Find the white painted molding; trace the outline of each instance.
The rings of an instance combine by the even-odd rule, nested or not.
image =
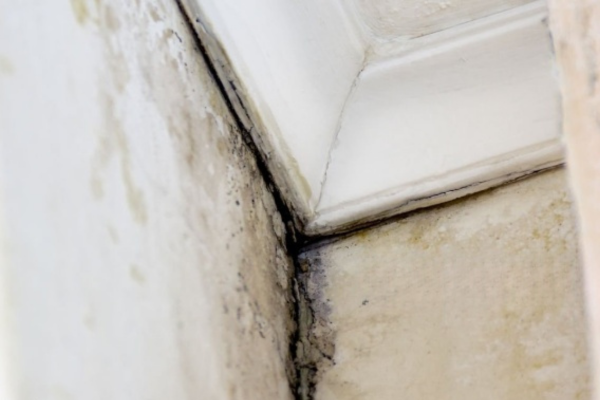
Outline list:
[[[467,22],[460,18],[448,29],[448,18],[439,20],[440,31],[427,20],[428,35],[386,41],[370,36],[353,8],[343,4],[342,0],[256,0],[250,3],[239,0],[188,0],[187,6],[224,82],[231,82],[230,96],[247,121],[274,175],[306,234],[325,234],[349,228],[363,222],[443,202],[499,184],[525,174],[561,163],[559,94],[554,75],[553,56],[544,1],[517,0],[510,4],[526,4],[498,13],[496,1],[486,14],[483,0],[460,1],[459,17],[468,14],[468,6],[487,16]],[[404,3],[418,0],[393,0]]]
[[[278,184],[287,187],[291,203],[304,221],[311,219],[319,195],[328,155],[345,100],[363,64],[365,45],[356,28],[339,2],[328,0],[217,0],[187,0],[186,8],[220,73],[224,72],[221,78],[227,85],[235,82],[230,98],[243,103],[237,114],[249,114],[248,128],[253,130],[255,140],[267,156]]]
[[[546,13],[544,4],[536,3],[487,18],[429,37],[422,43],[415,42],[410,49],[391,58],[369,64],[360,76],[354,92],[345,109],[336,143],[333,149],[316,217],[308,227],[311,232],[322,232],[390,211],[406,211],[432,204],[432,195],[436,203],[488,187],[490,182],[559,163],[563,157],[557,140],[559,125],[559,101],[558,88],[554,81],[550,39],[544,20]]]

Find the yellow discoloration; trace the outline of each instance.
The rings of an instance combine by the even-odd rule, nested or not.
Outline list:
[[[97,200],[101,200],[104,196],[104,187],[103,183],[101,179],[98,174],[93,174],[91,178],[90,179],[90,189],[94,199]]]
[[[131,279],[137,283],[141,285],[145,284],[146,282],[146,278],[141,271],[137,265],[133,264],[131,264],[129,270],[129,274]]]
[[[157,8],[151,5],[149,8],[149,14],[151,17],[152,21],[157,22],[162,20],[162,19]]]
[[[104,12],[103,17],[103,26],[107,28],[110,32],[114,33],[120,29],[121,25],[119,18],[115,14],[113,8],[106,4],[103,8]]]
[[[92,161],[90,183],[90,189],[94,199],[97,200],[103,200],[105,193],[103,179],[102,177],[112,155],[112,145],[108,136],[100,133],[98,138],[98,142]]]
[[[57,16],[32,2],[14,9],[18,16],[37,22],[20,35],[26,43],[52,49],[55,43],[62,43],[61,51],[41,51],[40,58],[62,68],[48,68],[45,62],[22,64],[15,57],[15,119],[0,122],[8,136],[23,134],[53,137],[28,157],[17,157],[28,140],[9,140],[10,167],[17,171],[39,166],[49,176],[64,176],[67,188],[26,185],[10,194],[16,208],[9,222],[17,227],[30,220],[36,225],[35,233],[13,228],[18,252],[27,252],[40,244],[53,250],[45,253],[43,266],[25,254],[25,262],[48,271],[43,292],[36,291],[36,280],[18,278],[24,285],[17,294],[34,305],[21,310],[41,325],[18,346],[23,359],[32,398],[60,398],[50,390],[54,382],[68,382],[74,397],[84,399],[128,391],[132,398],[148,398],[158,394],[165,398],[223,398],[231,387],[232,397],[287,400],[293,398],[285,372],[292,364],[289,351],[293,329],[290,275],[294,268],[285,252],[282,223],[270,192],[257,169],[254,157],[244,145],[226,105],[207,68],[176,2],[164,0],[140,1],[86,1],[85,29],[79,29],[67,5],[68,27],[54,30]],[[52,320],[52,337],[45,334],[44,321],[35,318],[36,309]],[[90,371],[80,367],[81,357],[99,360]],[[68,346],[53,346],[51,337],[69,338]],[[123,389],[123,376],[133,371],[137,378]],[[147,334],[159,319],[162,334]],[[58,97],[62,100],[45,108],[43,100]],[[35,85],[37,78],[52,80],[52,85]],[[51,374],[43,367],[47,362],[57,364]],[[119,364],[105,355],[119,353]],[[158,22],[148,12],[156,5]],[[32,112],[45,118],[30,122]],[[120,340],[124,331],[135,340]],[[40,129],[26,129],[34,121]],[[36,218],[44,210],[50,218]],[[167,379],[152,380],[158,373]],[[11,185],[19,185],[19,179],[11,179]],[[14,105],[9,95],[4,103]],[[61,162],[52,162],[58,153]],[[26,101],[32,96],[41,101]]]
[[[92,174],[90,180],[90,187],[93,197],[97,200],[102,200],[105,194],[102,176],[115,152],[119,156],[121,176],[126,196],[127,204],[134,220],[138,223],[143,225],[147,222],[148,216],[145,197],[142,191],[136,184],[133,178],[130,151],[126,136],[116,112],[113,98],[108,93],[104,93],[101,99],[105,127],[103,132],[100,135],[98,145],[92,161]]]
[[[89,17],[89,13],[87,4],[85,0],[71,0],[71,7],[76,20],[80,25],[84,25],[87,21]]]
[[[145,199],[142,191],[134,185],[129,169],[124,164],[122,171],[123,180],[125,185],[128,204],[135,221],[141,224],[145,224],[148,218]]]
[[[125,188],[128,206],[134,218],[134,220],[140,224],[145,224],[148,218],[145,199],[143,193],[136,185],[133,179],[131,171],[131,163],[127,143],[124,135],[117,135],[119,145],[121,160],[121,174]]]
[[[574,399],[589,395],[589,379],[581,276],[578,263],[576,232],[562,171],[557,170],[443,206],[415,213],[400,220],[343,238],[307,254],[309,260],[322,260],[325,278],[319,276],[321,291],[312,306],[326,302],[332,311],[324,317],[335,328],[335,365],[325,372],[317,388],[317,399],[360,398],[395,399],[400,392],[406,399],[476,399],[505,400]]]
[[[11,61],[7,57],[0,55],[0,75],[12,75],[15,71],[15,69]]]

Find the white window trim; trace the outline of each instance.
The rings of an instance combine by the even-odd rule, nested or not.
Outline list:
[[[357,224],[458,198],[561,163],[563,158],[560,140],[560,118],[558,85],[555,81],[550,36],[546,23],[546,1],[538,1],[403,43],[374,54],[362,28],[339,0],[256,0],[252,2],[237,0],[187,0],[186,6],[241,119],[264,154],[276,181],[306,234],[324,234],[346,229]],[[403,84],[402,75],[418,77],[419,70],[437,61],[446,66],[435,79],[439,82],[457,81],[454,98],[425,88],[422,93]],[[471,55],[482,49],[475,62],[492,89],[466,74],[462,80],[459,66],[451,60],[460,60],[464,51]],[[405,91],[422,102],[399,120],[397,114],[404,110],[397,93]],[[469,119],[460,109],[473,104],[502,104],[497,115],[490,107]],[[439,104],[440,110],[433,120],[441,124],[457,115],[458,123],[444,130],[427,118],[429,104]],[[432,160],[420,160],[424,147],[435,138],[441,145],[424,156]],[[493,81],[503,74],[512,78],[505,91]],[[409,133],[398,133],[398,122],[407,120],[412,128]],[[427,139],[410,147],[398,143],[402,140],[416,141],[420,134]],[[393,101],[390,107],[379,106],[373,98]],[[467,94],[461,93],[463,81],[465,87],[480,85]],[[375,134],[359,129],[366,126],[379,128]],[[513,58],[508,67],[502,64],[505,55]],[[475,145],[482,137],[490,146]],[[425,128],[418,127],[420,117]]]

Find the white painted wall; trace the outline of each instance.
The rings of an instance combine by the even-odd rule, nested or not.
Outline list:
[[[590,375],[583,296],[583,284],[577,247],[577,235],[563,169],[547,173],[445,206],[420,212],[395,221],[322,244],[305,252],[302,257],[306,271],[304,282],[316,313],[310,339],[333,358],[322,360],[316,382],[316,400],[344,399],[463,400],[560,400],[588,399],[590,394]]]
[[[0,102],[2,275],[8,296],[11,380],[16,399],[291,399],[286,373],[290,330],[288,288],[290,264],[283,247],[283,228],[279,214],[213,83],[174,1],[14,1],[0,0]]]
[[[526,4],[534,0],[489,0],[485,1],[479,0],[354,0],[352,10],[358,13],[362,22],[374,40],[407,39],[433,33],[459,24]]]

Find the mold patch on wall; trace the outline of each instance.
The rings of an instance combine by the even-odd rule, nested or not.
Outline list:
[[[590,396],[588,351],[586,343],[582,277],[578,257],[576,231],[563,170],[558,169],[443,206],[421,212],[335,240],[315,245],[301,255],[308,268],[306,281],[316,283],[311,298],[315,315],[324,319],[333,352],[329,366],[318,372],[314,399],[321,400],[356,398],[397,399],[400,392],[406,400],[437,399],[494,400],[586,399]]]
[[[1,175],[4,195],[0,210],[6,221],[2,230],[10,240],[11,256],[8,267],[16,319],[14,351],[20,362],[15,370],[18,395],[25,398],[119,399],[125,394],[131,399],[291,399],[295,373],[289,350],[293,332],[291,284],[293,265],[287,253],[284,225],[268,185],[262,177],[252,152],[246,146],[176,2],[164,0],[140,1],[107,1],[85,0],[10,3],[0,0],[0,26],[0,54],[19,70],[9,75],[1,71],[0,109]],[[32,22],[25,30],[10,22],[16,20]]]
[[[324,373],[334,365],[335,343],[335,334],[330,317],[331,311],[329,304],[329,299],[324,299],[324,291],[327,285],[324,267],[319,257],[307,258],[300,256],[298,263],[300,268],[295,287],[296,297],[299,304],[297,315],[298,333],[298,341],[296,345],[296,367],[298,371],[298,394],[301,400],[314,399],[316,386]]]

